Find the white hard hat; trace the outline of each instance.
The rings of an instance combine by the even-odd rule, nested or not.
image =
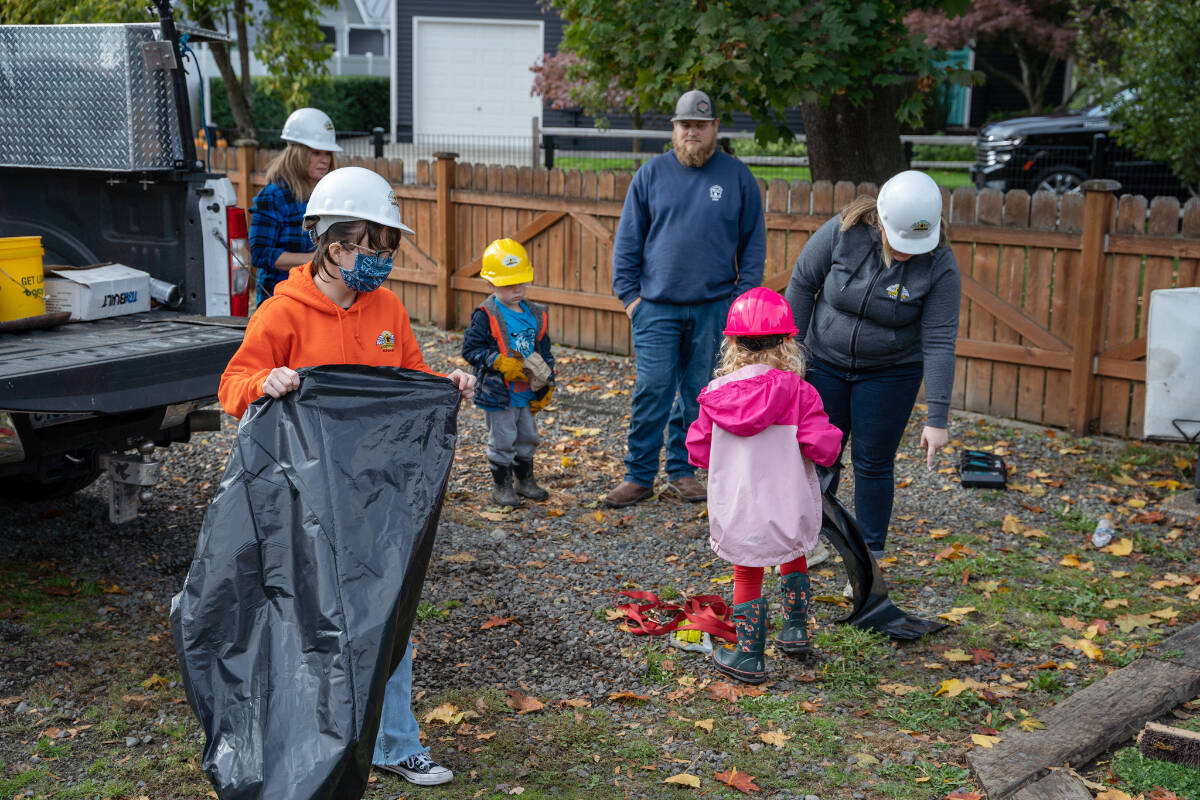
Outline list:
[[[345,167],[331,171],[318,181],[308,201],[304,221],[305,229],[314,228],[319,237],[334,223],[356,220],[366,220],[410,233],[414,231],[401,221],[397,197],[387,180],[376,173],[361,167]]]
[[[909,170],[897,174],[884,183],[877,198],[877,211],[891,248],[901,253],[917,255],[929,252],[938,246],[940,235],[942,197],[940,189],[931,177],[921,171]]]
[[[285,122],[280,139],[305,145],[315,150],[341,152],[342,148],[336,144],[334,126],[328,115],[316,108],[300,108],[293,112]]]

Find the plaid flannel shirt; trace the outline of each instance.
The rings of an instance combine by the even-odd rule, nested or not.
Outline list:
[[[280,281],[286,279],[289,268],[283,270],[277,269],[274,265],[281,253],[288,252],[308,253],[315,250],[315,246],[301,226],[308,202],[295,200],[290,189],[284,185],[273,183],[264,187],[254,198],[249,232],[252,263],[256,269],[257,293],[259,302],[273,294],[275,285]]]

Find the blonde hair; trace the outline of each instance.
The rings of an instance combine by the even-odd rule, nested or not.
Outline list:
[[[313,186],[309,184],[308,171],[309,159],[314,150],[305,145],[290,141],[286,148],[269,163],[266,174],[266,182],[287,185],[296,201],[307,201],[311,193]],[[329,172],[332,172],[336,167],[334,155],[331,152]]]
[[[876,197],[869,195],[862,195],[850,202],[842,211],[840,229],[843,233],[858,224],[874,227],[883,233],[883,228],[878,215]],[[894,260],[892,249],[885,236],[881,236],[884,264],[890,268]],[[948,239],[949,225],[943,213],[939,235],[939,247],[946,246]]]
[[[802,345],[793,337],[784,338],[778,345],[760,350],[752,350],[739,344],[739,338],[747,337],[725,336],[720,347],[720,362],[714,374],[715,378],[726,375],[752,364],[765,364],[775,369],[792,372],[803,378],[806,367]]]

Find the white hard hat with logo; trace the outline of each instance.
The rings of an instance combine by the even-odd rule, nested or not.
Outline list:
[[[319,237],[334,223],[357,220],[372,221],[387,227],[396,228],[409,233],[414,231],[401,221],[398,200],[388,181],[376,173],[361,167],[345,167],[331,171],[318,181],[308,201],[304,221],[305,229],[314,230]]]
[[[942,206],[941,190],[930,176],[916,169],[898,173],[883,184],[877,199],[877,211],[891,248],[900,253],[916,255],[927,253],[939,246]]]
[[[334,126],[329,116],[316,108],[300,108],[293,112],[285,122],[281,136],[284,141],[293,142],[305,145],[315,150],[341,152],[342,148],[336,144]]]

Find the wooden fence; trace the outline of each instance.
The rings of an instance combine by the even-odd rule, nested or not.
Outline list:
[[[1150,203],[1138,196],[1117,197],[1100,182],[1088,193],[1063,196],[962,188],[945,193],[952,243],[962,276],[963,294],[952,407],[1071,429],[1140,437],[1143,419],[1147,315],[1151,290],[1200,285],[1200,203],[1192,199],[1182,213],[1177,199],[1160,197]],[[528,296],[550,306],[553,339],[562,344],[625,355],[632,351],[629,325],[618,300],[611,293],[612,240],[631,175],[621,173],[542,170],[457,163],[452,153],[435,160],[406,166],[395,160],[351,159],[349,163],[373,169],[393,181],[403,218],[417,233],[406,238],[388,286],[400,296],[414,319],[449,328],[463,325],[491,288],[478,275],[483,250],[490,241],[507,235],[527,245],[536,275]],[[796,258],[813,231],[858,194],[877,192],[875,185],[775,180],[762,183],[767,230],[766,286],[783,291]],[[265,163],[274,154],[242,149],[214,151],[212,168],[228,173],[245,207],[264,182]],[[416,183],[401,183],[403,168],[416,169]]]

